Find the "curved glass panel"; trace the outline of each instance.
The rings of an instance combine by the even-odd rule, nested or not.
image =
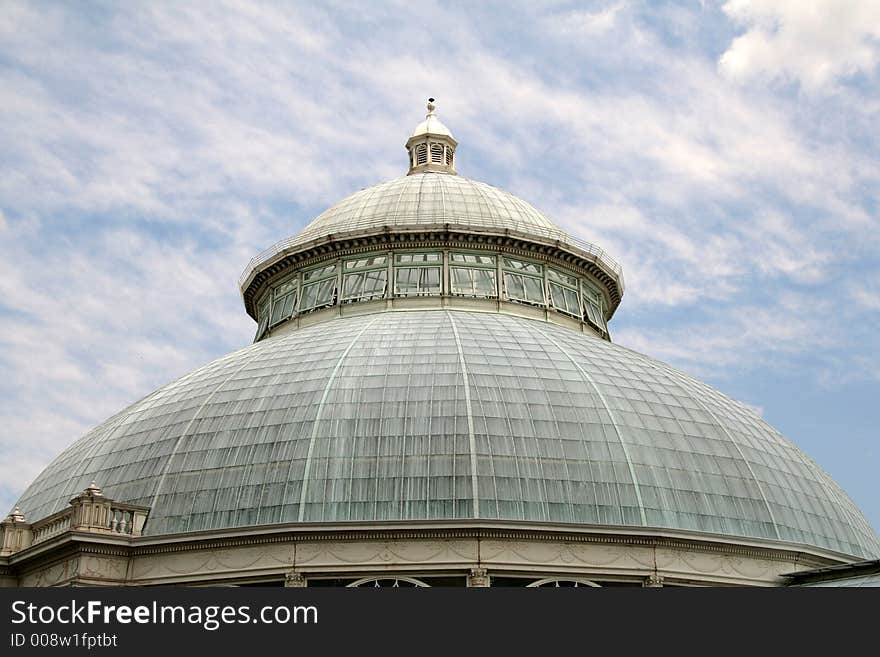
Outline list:
[[[825,472],[748,408],[664,364],[608,342],[546,322],[493,313],[427,310],[340,318],[267,339],[211,363],[162,388],[105,422],[64,451],[29,487],[18,504],[33,521],[67,507],[69,498],[95,480],[112,499],[152,507],[144,532],[154,534],[284,522],[474,518],[667,528],[802,543],[864,557],[880,555],[878,538],[854,504]]]

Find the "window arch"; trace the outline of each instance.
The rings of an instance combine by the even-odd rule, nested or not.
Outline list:
[[[365,577],[349,584],[345,587],[398,587],[402,588],[407,587],[429,587],[429,585],[422,581],[411,577]]]
[[[538,580],[527,585],[527,588],[534,587],[600,587],[600,585],[589,580],[578,578],[568,579],[547,578]]]

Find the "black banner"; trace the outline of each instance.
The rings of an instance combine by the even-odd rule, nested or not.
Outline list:
[[[320,588],[71,588],[63,589],[0,589],[2,628],[0,656],[36,653],[134,655],[191,650],[255,654],[282,649],[285,653],[357,651],[372,655],[448,651],[453,654],[474,649],[550,652],[573,646],[578,651],[643,649],[682,652],[728,650],[815,650],[824,645],[838,654],[872,643],[880,597],[879,589],[632,589],[558,588],[540,589]]]

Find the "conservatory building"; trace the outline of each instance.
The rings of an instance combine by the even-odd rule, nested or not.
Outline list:
[[[528,203],[506,192],[456,174],[457,142],[429,102],[427,116],[407,140],[408,175],[358,191],[322,213],[300,232],[253,258],[239,281],[245,309],[257,326],[253,344],[191,372],[116,414],[68,447],[34,480],[0,527],[0,586],[81,585],[498,586],[660,586],[719,585],[775,586],[843,577],[852,570],[870,581],[880,555],[879,538],[851,499],[816,463],[744,405],[670,366],[612,343],[609,323],[624,296],[623,270],[607,253],[570,235]]]

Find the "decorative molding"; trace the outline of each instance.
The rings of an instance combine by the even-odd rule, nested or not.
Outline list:
[[[490,578],[486,568],[471,568],[467,577],[467,587],[490,587]]]
[[[638,528],[620,528],[620,533],[606,533],[570,532],[550,529],[542,530],[531,528],[446,527],[438,528],[389,528],[375,529],[365,526],[361,529],[341,528],[336,531],[321,530],[317,527],[315,532],[298,531],[291,527],[264,526],[257,527],[173,535],[169,536],[146,536],[131,542],[133,554],[139,555],[212,548],[232,547],[290,541],[301,542],[383,541],[407,539],[461,539],[546,541],[564,543],[583,543],[668,548],[674,551],[685,549],[698,552],[733,554],[776,561],[814,563],[841,562],[845,560],[814,555],[781,545],[777,548],[739,544],[734,536],[726,541],[709,541],[695,536],[691,539],[665,535],[647,536],[624,532]],[[241,536],[211,536],[226,531],[245,534]],[[270,527],[276,531],[267,534],[261,533]],[[175,541],[162,544],[163,539]]]
[[[650,588],[660,588],[664,586],[664,577],[659,575],[655,573],[646,577],[643,583],[643,587]]]
[[[536,579],[551,574],[563,578],[642,580],[652,574],[674,583],[769,585],[783,583],[782,575],[796,569],[846,562],[830,554],[800,552],[785,545],[738,544],[737,538],[673,535],[616,527],[579,528],[494,521],[446,521],[407,523],[350,523],[334,529],[323,524],[251,527],[198,533],[135,537],[72,531],[6,558],[7,585],[55,585],[74,582],[147,584],[281,579],[293,569],[304,576],[374,576],[391,571],[403,573],[428,572],[439,574],[466,573],[472,568],[489,569],[498,575],[515,573]]]
[[[303,588],[307,586],[307,582],[303,574],[294,570],[292,570],[285,573],[285,587]]]

